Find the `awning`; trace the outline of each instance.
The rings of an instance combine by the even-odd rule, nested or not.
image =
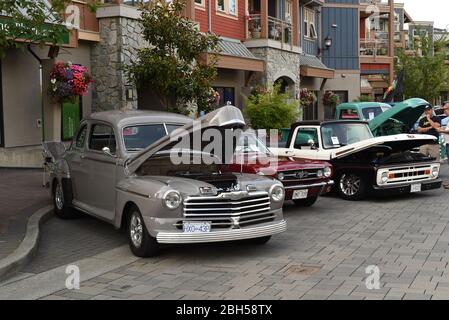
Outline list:
[[[326,67],[320,59],[313,55],[301,54],[300,57],[300,72],[301,76],[307,77],[311,77],[327,79],[333,79],[335,75],[335,70]]]
[[[219,45],[220,52],[218,56],[217,66],[218,68],[231,69],[262,72],[265,70],[265,61],[254,56],[244,44],[237,40],[225,38],[220,38]]]

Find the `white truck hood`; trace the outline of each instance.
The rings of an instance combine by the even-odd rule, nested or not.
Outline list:
[[[362,141],[342,147],[334,149],[301,150],[297,149],[279,148],[269,148],[276,156],[286,156],[309,159],[326,160],[341,159],[350,155],[375,147],[385,146],[396,152],[411,150],[426,144],[433,143],[437,140],[434,136],[418,134],[401,134],[390,136],[378,137]]]

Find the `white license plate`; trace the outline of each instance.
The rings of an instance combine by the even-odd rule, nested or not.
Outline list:
[[[305,190],[295,190],[293,193],[292,198],[293,200],[302,199],[306,199],[308,196],[308,191],[307,189]]]
[[[183,222],[183,229],[184,233],[207,233],[211,231],[211,222]]]
[[[412,185],[411,186],[411,193],[421,192],[422,188],[421,190],[421,184],[414,184]]]

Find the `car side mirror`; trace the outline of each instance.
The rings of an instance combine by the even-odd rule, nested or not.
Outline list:
[[[103,153],[111,157],[115,158],[116,156],[110,152],[110,148],[108,147],[103,147],[102,149]]]
[[[315,150],[316,149],[316,145],[313,139],[309,139],[308,142],[309,145],[311,149]]]

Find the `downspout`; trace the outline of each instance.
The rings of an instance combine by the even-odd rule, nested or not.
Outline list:
[[[42,142],[46,141],[45,140],[44,121],[44,107],[43,86],[43,71],[42,60],[32,49],[30,44],[27,44],[27,49],[39,63],[39,85],[41,97],[41,128]]]
[[[212,14],[212,0],[209,0],[208,3],[208,32],[211,33],[212,33],[212,16],[211,18]]]

